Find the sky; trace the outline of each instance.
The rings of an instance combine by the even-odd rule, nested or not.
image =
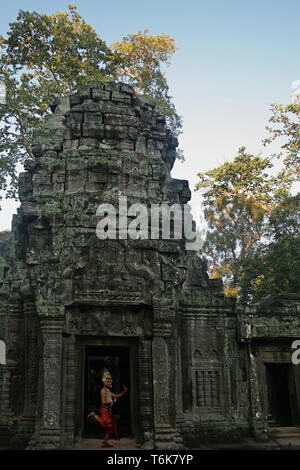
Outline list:
[[[239,147],[246,146],[249,153],[270,153],[271,149],[265,149],[262,145],[262,139],[267,136],[265,129],[270,113],[270,103],[289,103],[292,90],[292,83],[300,78],[299,55],[300,0],[253,0],[249,1],[239,0],[179,0],[119,0],[109,1],[73,0],[85,21],[91,24],[107,45],[131,33],[148,28],[152,34],[166,33],[175,39],[178,49],[166,74],[175,105],[179,114],[183,116],[183,132],[179,140],[185,156],[185,163],[176,162],[172,174],[173,178],[188,179],[193,196],[192,203],[194,216],[197,220],[201,210],[200,194],[194,192],[198,172],[206,171],[234,158]],[[40,1],[0,0],[0,33],[5,35],[9,28],[8,23],[15,20],[20,9],[49,14],[65,10],[68,3],[60,0]],[[0,230],[9,229],[12,215],[19,203],[3,200],[0,216]]]

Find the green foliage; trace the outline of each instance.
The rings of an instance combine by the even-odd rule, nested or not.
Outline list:
[[[148,29],[129,35],[111,45],[112,50],[116,53],[116,68],[117,78],[123,81],[125,80],[129,83],[134,86],[137,92],[147,95],[153,98],[156,105],[156,109],[166,118],[168,126],[170,127],[175,135],[179,133],[182,126],[182,119],[177,113],[171,97],[169,94],[169,89],[165,75],[161,70],[161,64],[170,65],[171,56],[176,52],[175,40],[169,36],[165,34],[155,36],[151,34]]]
[[[250,286],[250,281],[245,282],[245,265],[250,270],[251,265],[255,272],[257,266],[258,248],[267,250],[267,240],[278,243],[278,236],[281,232],[290,233],[295,224],[295,214],[299,205],[299,200],[290,196],[290,189],[294,178],[290,170],[282,171],[275,176],[269,173],[273,166],[270,159],[252,155],[247,153],[245,147],[241,147],[233,162],[227,162],[215,169],[199,174],[199,182],[196,187],[203,191],[205,214],[209,229],[202,251],[208,256],[212,272],[224,277],[226,292],[232,296],[234,292],[240,292],[242,283],[242,299],[249,299],[245,293]],[[258,284],[262,282],[263,271],[255,277]],[[263,256],[261,250],[259,256]],[[294,284],[290,283],[289,288]]]
[[[265,145],[279,139],[283,139],[282,150],[277,156],[279,158],[283,157],[283,161],[287,170],[291,170],[300,177],[300,101],[285,106],[276,104],[271,104],[271,110],[272,114],[269,121],[275,127],[269,126],[266,127],[271,136],[263,141]]]
[[[233,162],[226,162],[221,166],[207,172],[198,174],[200,180],[197,185],[197,189],[205,189],[205,206],[209,207],[214,206],[224,207],[228,204],[239,201],[256,217],[265,212],[270,214],[273,208],[275,207],[287,197],[293,178],[291,174],[282,174],[275,176],[270,175],[268,170],[273,167],[270,159],[252,155],[247,153],[245,147],[241,147]]]
[[[122,41],[117,41],[110,46],[117,53],[120,58],[120,63],[116,71],[120,77],[125,76],[132,81],[131,83],[144,93],[152,94],[153,90],[157,87],[156,82],[158,80],[164,79],[163,75],[160,69],[160,64],[163,63],[169,65],[171,56],[176,51],[175,40],[169,36],[164,34],[153,36],[147,29],[124,37]]]
[[[300,237],[295,238],[291,236],[287,235],[277,242],[273,242],[267,246],[262,244],[250,255],[244,260],[242,268],[242,275],[240,281],[240,296],[242,301],[246,302],[263,297],[271,293],[282,293],[287,292],[296,293],[300,293],[300,266],[299,262],[300,244]]]
[[[240,281],[240,291],[241,299],[245,302],[254,299],[260,298],[270,293],[296,292],[300,292],[300,265],[299,261],[300,247],[300,195],[298,195],[287,199],[286,204],[276,210],[270,220],[269,229],[269,236],[273,241],[269,244],[261,243],[255,246],[251,253],[243,260],[242,267],[242,275]]]
[[[69,13],[59,13],[49,16],[34,12],[20,11],[16,21],[11,23],[7,38],[0,37],[1,56],[0,63],[0,80],[4,83],[6,91],[6,103],[0,105],[0,189],[7,189],[8,179],[12,179],[8,196],[15,196],[16,186],[16,166],[18,162],[22,163],[25,157],[34,158],[31,148],[32,130],[40,127],[46,114],[50,112],[49,104],[54,95],[67,93],[91,80],[103,80],[109,77],[110,69],[109,62],[113,54],[91,27],[84,22],[74,6],[69,6]]]
[[[0,190],[7,190],[7,196],[15,197],[17,184],[16,165],[23,162],[26,157],[34,158],[31,147],[33,130],[41,127],[45,116],[50,112],[49,104],[54,95],[64,95],[85,86],[86,82],[116,80],[131,75],[130,82],[136,86],[138,92],[151,96],[157,105],[158,111],[165,116],[174,133],[178,134],[181,124],[181,119],[177,114],[171,98],[168,93],[168,86],[165,78],[160,69],[161,64],[169,64],[171,55],[175,52],[174,40],[166,35],[153,36],[147,31],[130,35],[110,48],[106,44],[76,11],[76,6],[68,5],[68,12],[58,12],[52,15],[40,14],[36,12],[20,11],[15,22],[10,23],[10,29],[6,38],[0,36],[0,80],[6,87],[6,102],[0,105]]]

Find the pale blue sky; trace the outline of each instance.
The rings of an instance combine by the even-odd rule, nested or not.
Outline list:
[[[138,30],[148,28],[154,34],[165,33],[175,38],[179,49],[166,73],[177,109],[184,119],[183,134],[180,139],[180,144],[184,151],[186,160],[184,164],[176,163],[172,177],[188,179],[192,190],[197,180],[197,172],[207,170],[233,157],[240,146],[246,145],[249,152],[255,153],[263,149],[261,144],[269,114],[269,103],[287,103],[290,99],[292,81],[300,79],[299,53],[300,0],[254,0],[250,1],[238,0],[217,1],[189,0],[154,0],[150,1],[134,0],[109,2],[105,1],[77,0],[76,4],[79,12],[108,44]],[[0,33],[4,35],[8,28],[8,23],[15,20],[19,9],[49,13],[65,9],[68,2],[57,0],[44,2],[35,0],[29,1],[12,0],[8,2],[1,1]],[[14,204],[3,202],[3,210],[0,214],[0,229],[9,228]],[[198,197],[193,199],[193,212],[197,217]]]

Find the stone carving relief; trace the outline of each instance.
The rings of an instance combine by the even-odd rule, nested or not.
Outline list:
[[[96,311],[91,310],[79,312],[80,311],[67,312],[64,330],[70,334],[83,335],[108,336],[138,336],[145,335],[150,336],[152,333],[152,327],[151,316],[149,312],[124,310],[120,309],[103,309]]]

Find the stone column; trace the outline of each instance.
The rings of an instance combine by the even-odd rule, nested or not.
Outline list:
[[[251,344],[249,341],[248,346],[249,370],[249,383],[250,405],[250,420],[253,434],[257,439],[262,440],[266,440],[268,437],[268,428],[264,419],[261,407],[259,392],[258,380],[257,373],[257,362],[255,357],[251,350]]]
[[[50,317],[46,318],[44,317],[40,320],[43,343],[43,356],[42,395],[43,399],[42,408],[41,420],[39,432],[35,437],[37,443],[36,448],[47,449],[51,449],[60,448],[61,420],[61,385],[62,343],[62,339],[63,317],[57,317],[56,318]]]
[[[9,307],[8,330],[6,350],[7,352],[7,364],[11,365],[10,374],[10,408],[13,416],[17,417],[22,415],[24,407],[24,362],[25,350],[23,302],[22,297],[16,292],[12,292],[9,303]]]
[[[153,411],[153,392],[152,381],[151,340],[143,339],[141,342],[139,352],[139,368],[140,398],[140,424],[143,437],[143,447],[146,449],[153,449],[154,443]]]
[[[165,312],[160,312],[156,311],[154,314],[153,337],[153,346],[152,350],[153,366],[154,402],[155,447],[159,449],[176,449],[181,448],[179,434],[175,426],[175,419],[176,409],[172,409],[172,404],[175,403],[176,388],[175,383],[175,369],[176,357],[174,357],[176,349],[174,346],[176,331],[173,317],[169,311]],[[170,382],[174,382],[174,387],[170,387]]]
[[[6,446],[9,439],[12,435],[12,431],[10,430],[11,420],[11,412],[9,404],[10,398],[10,384],[11,370],[11,366],[1,364],[0,367],[0,445]]]
[[[63,338],[63,388],[62,392],[63,400],[62,408],[63,414],[62,431],[64,448],[71,448],[74,443],[75,421],[77,387],[76,380],[76,340],[75,335],[68,335]]]
[[[24,332],[23,301],[22,297],[17,290],[12,290],[9,297],[5,295],[1,303],[0,321],[4,323],[4,339],[6,343],[6,364],[0,365],[0,445],[6,446],[10,447],[12,440],[14,449],[24,448],[22,439],[17,436],[18,426],[18,422],[23,411],[24,403]]]
[[[18,434],[30,437],[30,435],[34,432],[35,426],[35,420],[37,397],[38,371],[38,355],[37,332],[37,319],[34,300],[28,296],[24,301],[24,305],[25,335],[25,382],[24,405],[24,409],[22,417],[18,423]]]

